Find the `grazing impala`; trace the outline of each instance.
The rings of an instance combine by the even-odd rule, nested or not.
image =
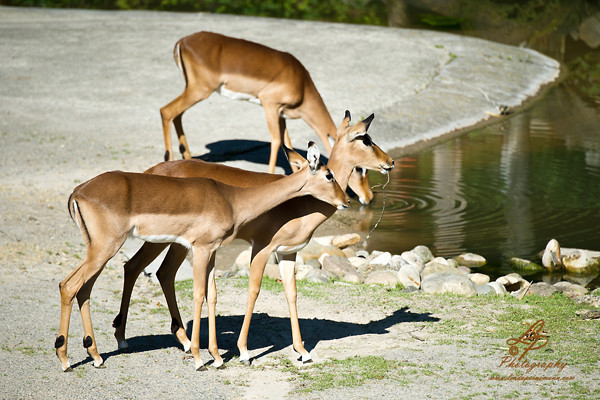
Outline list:
[[[269,255],[274,251],[286,257],[280,265],[291,320],[294,349],[300,353],[304,362],[310,360],[310,355],[303,347],[299,327],[296,304],[296,288],[294,270],[295,253],[305,246],[316,229],[335,212],[335,207],[314,198],[289,200],[242,227],[236,236],[253,243],[247,309],[238,344],[242,361],[248,364],[247,338],[251,316],[259,293],[263,272]],[[350,114],[347,110],[346,115],[339,128],[337,138],[328,164],[343,190],[352,171],[357,166],[386,173],[393,168],[393,160],[371,141],[367,131],[373,115],[353,126],[349,126]],[[210,176],[215,180],[246,187],[266,184],[283,178],[279,175],[243,171],[236,168],[194,160],[183,160],[158,164],[145,173],[182,177],[195,177]],[[125,331],[128,308],[135,282],[141,271],[166,248],[167,244],[146,243],[125,265],[124,287],[120,311],[114,321],[115,335],[120,349],[127,348]],[[172,244],[163,262],[157,272],[157,277],[165,295],[172,318],[172,330],[186,351],[190,346],[177,305],[174,287],[175,275],[188,250],[178,244]]]
[[[161,109],[161,114],[166,152],[165,161],[173,160],[171,137],[171,123],[174,124],[178,138],[180,151],[184,159],[190,159],[191,156],[182,125],[182,114],[197,103],[207,98],[215,91],[230,98],[255,102],[263,106],[271,139],[271,147],[268,172],[274,173],[278,151],[283,139],[287,147],[292,148],[284,118],[301,118],[315,131],[322,141],[328,153],[332,150],[328,138],[336,139],[336,128],[326,107],[307,70],[293,55],[270,48],[257,43],[209,32],[199,32],[180,39],[176,44],[174,50],[174,58],[183,73],[186,85],[183,93]],[[373,196],[367,177],[359,171],[353,174],[349,185],[363,204],[367,204],[372,200]]]
[[[61,304],[61,315],[59,333],[55,345],[57,355],[65,371],[70,370],[67,354],[67,343],[70,314],[75,296],[79,304],[85,333],[83,343],[97,368],[104,363],[97,349],[92,327],[89,300],[92,286],[108,260],[114,256],[130,234],[149,242],[177,243],[193,250],[194,310],[191,349],[197,370],[205,368],[199,354],[199,338],[201,310],[205,295],[208,299],[209,333],[209,351],[217,368],[224,364],[218,352],[215,323],[216,289],[214,282],[214,251],[221,245],[229,243],[243,225],[285,201],[300,196],[312,195],[334,208],[346,208],[349,201],[329,169],[319,163],[319,151],[315,144],[310,144],[307,160],[299,171],[269,184],[247,188],[236,187],[205,178],[178,178],[147,174],[139,174],[116,171],[104,173],[76,187],[68,201],[70,215],[80,228],[87,244],[86,259],[60,284]],[[287,149],[296,158],[302,157]]]

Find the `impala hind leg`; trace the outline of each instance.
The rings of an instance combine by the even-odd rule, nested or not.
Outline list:
[[[181,245],[172,243],[163,261],[156,274],[164,294],[172,320],[171,327],[171,331],[182,345],[185,352],[189,352],[191,343],[187,336],[183,322],[178,308],[175,290],[174,288],[176,273],[187,255],[188,249]]]
[[[270,149],[270,154],[268,168],[268,173],[274,173],[278,154],[283,139],[290,149],[291,147],[291,142],[289,139],[289,135],[286,134],[286,125],[285,120],[281,116],[277,105],[273,104],[263,103],[263,107],[265,112],[266,120],[271,140]]]
[[[118,350],[127,350],[128,346],[125,335],[126,325],[131,296],[137,279],[140,274],[168,245],[163,243],[153,243],[145,242],[132,258],[124,264],[124,278],[123,291],[120,308],[120,311],[112,323],[115,330],[114,335],[118,343]]]
[[[279,267],[283,285],[284,287],[284,292],[288,305],[292,334],[294,350],[301,355],[303,364],[313,361],[309,352],[304,348],[301,336],[297,311],[297,291],[295,275],[295,261],[296,253],[292,253],[292,254],[280,255]]]
[[[55,344],[56,354],[64,371],[66,372],[71,370],[67,355],[67,344],[70,319],[73,303],[76,297],[80,307],[80,312],[84,328],[84,347],[86,347],[90,355],[94,360],[94,366],[98,367],[102,365],[103,361],[97,351],[96,344],[94,339],[89,306],[89,298],[93,284],[106,263],[116,252],[116,250],[110,254],[103,251],[104,256],[98,254],[93,248],[89,247],[85,260],[74,270],[59,284],[59,288],[61,299],[61,313],[59,331]]]
[[[260,246],[255,243],[253,246],[252,251],[247,302],[247,306],[241,330],[238,339],[237,345],[239,350],[240,356],[239,361],[245,365],[250,365],[250,358],[247,347],[247,343],[250,324],[256,301],[260,292],[260,288],[263,274],[268,258],[271,252],[271,248],[263,248],[259,251]]]

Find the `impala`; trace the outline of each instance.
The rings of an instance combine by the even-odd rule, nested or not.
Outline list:
[[[307,244],[314,231],[336,211],[335,207],[314,198],[289,200],[242,227],[236,236],[253,243],[247,308],[238,343],[242,363],[250,363],[247,348],[247,338],[254,305],[259,293],[263,272],[269,255],[275,251],[283,258],[280,265],[285,294],[288,304],[292,329],[294,349],[301,354],[304,362],[310,361],[310,355],[303,347],[297,315],[294,265],[295,253]],[[357,166],[386,173],[393,168],[393,160],[374,143],[366,132],[374,115],[350,127],[350,113],[346,110],[346,115],[339,128],[337,138],[328,164],[343,190],[352,171]],[[283,179],[282,175],[276,175],[244,171],[232,167],[195,160],[181,160],[158,164],[145,173],[184,177],[210,176],[216,180],[242,186],[256,186]],[[125,337],[126,320],[129,304],[136,279],[146,266],[166,248],[167,244],[145,243],[141,248],[124,266],[124,287],[120,311],[114,321],[115,334],[120,350],[128,347]],[[177,244],[172,244],[157,272],[157,277],[165,295],[172,319],[171,330],[187,352],[190,346],[177,305],[174,287],[175,274],[186,256],[187,249]]]
[[[67,343],[70,315],[74,299],[78,301],[84,329],[83,344],[92,358],[95,367],[100,367],[104,362],[97,349],[92,327],[89,302],[92,286],[108,260],[112,258],[130,234],[149,242],[176,243],[193,250],[194,312],[191,344],[190,348],[198,370],[205,368],[199,353],[199,338],[201,309],[205,296],[207,297],[209,324],[209,351],[214,360],[214,367],[220,367],[224,364],[218,352],[215,325],[216,289],[214,282],[214,250],[232,240],[243,225],[285,201],[298,196],[312,195],[334,208],[348,207],[348,200],[328,168],[319,163],[319,149],[311,142],[308,152],[308,162],[303,162],[299,171],[269,184],[247,188],[236,187],[205,178],[176,178],[157,175],[129,173],[118,171],[104,173],[76,187],[69,198],[69,213],[81,230],[87,245],[87,254],[83,262],[60,283],[61,311],[59,334],[55,343],[56,352],[65,372],[71,369],[67,356]],[[297,159],[302,157],[287,149]]]
[[[285,118],[301,118],[318,134],[329,155],[331,148],[328,138],[336,139],[336,127],[308,71],[293,55],[270,48],[257,43],[210,32],[198,32],[180,39],[174,47],[174,60],[183,73],[186,87],[180,95],[160,110],[166,151],[165,161],[173,160],[170,126],[173,122],[178,138],[180,151],[184,159],[190,159],[191,155],[183,129],[182,122],[183,113],[197,103],[207,98],[215,91],[227,97],[239,100],[248,100],[263,106],[271,139],[271,145],[268,172],[273,174],[276,164],[277,154],[283,139],[287,147],[292,147],[286,126]],[[363,204],[367,204],[372,200],[373,196],[366,174],[359,172],[354,173],[349,185]]]

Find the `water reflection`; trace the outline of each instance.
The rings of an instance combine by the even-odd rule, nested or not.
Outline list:
[[[550,238],[556,238],[562,246],[600,250],[600,127],[598,109],[582,101],[569,88],[561,86],[551,90],[546,97],[529,110],[503,119],[500,123],[449,140],[419,153],[399,159],[386,192],[386,210],[384,218],[368,243],[370,249],[386,250],[398,254],[420,244],[428,245],[436,255],[448,257],[468,250],[486,256],[490,265],[483,270],[495,277],[512,271],[507,263],[510,257],[534,258],[544,247]],[[378,218],[383,199],[380,190],[372,209],[371,224]],[[372,174],[373,182],[383,179],[377,174]],[[563,277],[554,276],[547,279],[556,280]],[[575,108],[571,102],[578,102]]]

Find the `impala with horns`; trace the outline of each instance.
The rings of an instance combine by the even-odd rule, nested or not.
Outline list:
[[[281,259],[280,268],[291,321],[294,348],[306,363],[311,358],[302,343],[297,313],[296,301],[297,297],[294,270],[295,253],[307,244],[315,230],[335,212],[336,208],[320,200],[313,198],[300,199],[296,198],[286,202],[248,223],[239,230],[237,237],[252,243],[252,257],[246,314],[238,342],[241,362],[248,363],[250,358],[247,349],[247,338],[252,314],[260,289],[263,272],[269,256],[272,252],[277,252]],[[395,166],[393,160],[375,144],[367,133],[373,115],[350,127],[350,114],[347,110],[345,117],[337,131],[337,137],[328,164],[343,190],[355,166],[387,173]],[[227,166],[195,160],[181,160],[162,163],[150,168],[146,173],[183,177],[201,177],[208,176],[225,183],[243,186],[258,186],[283,179],[282,175],[276,175],[246,171]],[[124,266],[124,287],[120,311],[114,321],[115,334],[120,350],[128,347],[125,337],[125,332],[128,309],[135,282],[140,273],[166,248],[168,244],[145,243],[141,248]],[[186,256],[188,249],[174,243],[170,247],[156,275],[164,292],[172,319],[171,329],[186,351],[190,345],[177,305],[174,287],[175,275]]]
[[[215,91],[230,98],[255,102],[264,108],[271,144],[268,172],[274,173],[278,151],[283,140],[287,147],[292,147],[286,126],[285,118],[301,118],[317,133],[329,155],[332,147],[327,137],[336,138],[336,127],[306,68],[290,53],[279,51],[254,42],[203,31],[184,37],[177,42],[174,49],[175,62],[182,71],[185,81],[185,89],[180,95],[160,110],[166,151],[165,161],[173,160],[171,128],[173,122],[178,138],[180,151],[184,159],[190,159],[191,155],[183,129],[182,122],[183,113],[197,103],[207,98]],[[373,196],[366,174],[359,170],[352,175],[349,185],[363,204],[369,204]]]
[[[83,262],[60,283],[61,311],[59,334],[55,343],[56,353],[65,371],[71,370],[67,355],[67,342],[70,316],[74,299],[78,301],[84,329],[83,344],[92,358],[95,368],[103,365],[103,359],[98,352],[93,332],[89,301],[92,286],[108,260],[112,258],[131,234],[148,242],[177,243],[193,251],[193,294],[194,309],[191,348],[197,370],[205,368],[199,353],[199,340],[201,309],[205,297],[207,298],[209,327],[209,351],[214,360],[214,367],[221,367],[224,363],[218,352],[215,323],[216,289],[214,281],[214,251],[220,246],[229,243],[244,225],[287,200],[302,196],[301,202],[315,197],[334,208],[348,208],[348,199],[329,169],[318,162],[320,155],[317,146],[311,143],[308,152],[308,162],[289,148],[290,157],[303,160],[300,171],[268,184],[246,188],[232,186],[207,178],[179,178],[148,174],[140,174],[115,171],[102,174],[76,187],[69,199],[69,213],[81,230],[87,245],[87,253]]]

